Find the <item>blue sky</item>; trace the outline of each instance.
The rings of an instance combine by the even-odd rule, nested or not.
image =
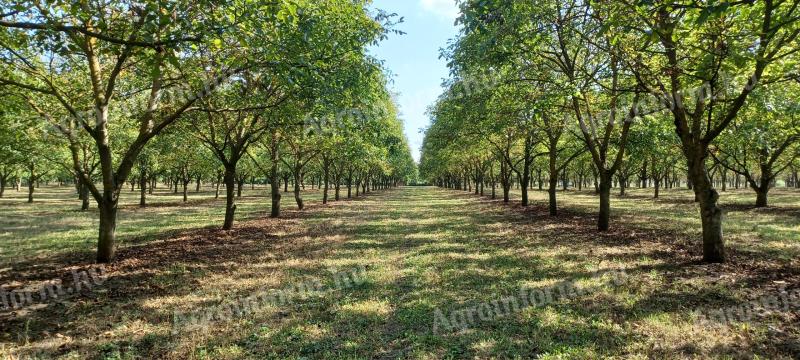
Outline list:
[[[430,124],[425,112],[428,105],[432,104],[441,92],[441,80],[449,75],[445,60],[439,58],[439,49],[446,46],[448,40],[456,36],[457,30],[454,23],[458,10],[454,0],[374,0],[374,6],[405,18],[404,22],[398,25],[397,29],[404,31],[406,35],[393,35],[371,51],[375,56],[385,61],[385,65],[393,74],[392,90],[399,94],[397,99],[414,158],[418,161],[423,137],[419,130]]]

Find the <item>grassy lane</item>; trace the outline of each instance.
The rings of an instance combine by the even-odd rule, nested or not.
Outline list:
[[[456,191],[405,187],[327,206],[312,204],[306,213],[290,212],[281,220],[257,219],[241,223],[236,231],[227,233],[212,229],[188,230],[120,251],[120,262],[106,268],[107,280],[79,297],[29,306],[16,312],[0,312],[3,351],[66,358],[132,359],[136,358],[259,359],[342,358],[548,358],[675,358],[708,357],[731,358],[791,358],[800,354],[797,308],[763,314],[746,323],[712,324],[698,322],[696,310],[713,310],[780,293],[781,286],[798,286],[798,257],[774,258],[758,246],[733,249],[734,263],[708,266],[696,264],[698,246],[679,222],[651,222],[664,214],[693,214],[690,203],[677,210],[667,203],[628,209],[624,199],[608,234],[594,233],[590,195],[570,195],[559,218],[549,218],[543,205],[523,209]],[[291,300],[280,302],[274,296],[253,310],[193,327],[173,326],[174,312],[194,313],[236,303],[265,289],[309,288],[312,283],[319,292],[284,291]],[[3,283],[25,284],[45,280],[86,266],[34,266],[33,262],[17,262],[1,273]],[[788,224],[785,251],[794,251],[796,225]],[[598,275],[597,270],[623,270],[624,276]],[[581,290],[561,296],[565,281]],[[743,239],[748,236],[733,230],[733,236]],[[354,275],[342,282],[341,273]],[[533,306],[523,303],[535,298]]]

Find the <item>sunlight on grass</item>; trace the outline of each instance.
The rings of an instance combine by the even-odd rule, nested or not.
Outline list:
[[[125,208],[120,231],[125,248],[138,244],[148,255],[123,261],[102,290],[78,302],[52,303],[14,320],[0,343],[7,349],[66,358],[301,358],[533,358],[737,358],[758,353],[765,357],[780,357],[779,337],[769,329],[779,329],[789,336],[798,336],[790,318],[771,317],[745,326],[718,326],[698,322],[694,311],[729,306],[772,291],[772,278],[743,278],[734,271],[688,264],[698,256],[698,226],[695,206],[688,191],[665,191],[661,200],[645,199],[649,191],[632,189],[629,196],[613,198],[612,233],[599,235],[592,229],[597,199],[589,192],[559,193],[563,217],[546,217],[546,193],[532,192],[533,209],[527,212],[461,192],[427,188],[405,188],[386,191],[366,198],[314,208],[296,218],[276,220],[262,219],[268,206],[263,188],[246,192],[240,203],[241,227],[248,230],[235,236],[214,231],[222,215],[211,193],[196,194],[199,202],[166,206],[177,200],[168,194],[153,199],[165,205],[149,209]],[[13,267],[0,273],[4,280],[27,270],[15,265],[25,260],[76,252],[90,254],[94,244],[92,214],[73,211],[77,203],[57,199],[71,194],[68,189],[44,188],[49,197],[31,206],[5,198],[2,207],[53,218],[53,227],[38,226],[23,217],[4,218],[3,240],[10,244],[0,256]],[[800,255],[799,224],[795,217],[800,200],[799,193],[776,190],[771,209],[755,210],[741,206],[750,200],[746,191],[723,193],[722,204],[739,206],[727,210],[726,233],[730,248],[748,256],[741,266],[792,268]],[[480,320],[464,332],[433,334],[435,309],[448,313],[519,293],[521,288],[547,288],[565,280],[593,290],[583,296],[522,308],[506,317]],[[261,289],[279,289],[317,280],[331,290],[215,322],[200,331],[173,331],[173,311],[200,311],[250,296]],[[342,287],[332,275],[365,266],[362,281]],[[591,277],[599,269],[624,269],[627,279],[615,287],[607,276]],[[180,255],[149,262],[149,258],[176,249]],[[175,230],[210,227],[205,230],[171,235]],[[310,206],[318,204],[318,192],[308,192]],[[288,210],[292,205],[290,196],[283,197]],[[136,194],[127,194],[126,201],[134,203]],[[58,323],[60,338],[50,330]]]

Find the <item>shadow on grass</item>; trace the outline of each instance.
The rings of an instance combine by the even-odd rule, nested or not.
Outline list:
[[[778,262],[764,256],[731,249],[731,264],[701,266],[692,231],[645,221],[621,213],[612,218],[613,230],[601,234],[594,230],[595,215],[581,206],[563,206],[558,217],[550,217],[543,205],[522,208],[458,192],[426,188],[406,188],[378,193],[356,200],[325,205],[313,204],[305,212],[287,211],[283,219],[259,219],[241,223],[235,231],[226,232],[211,228],[164,235],[149,243],[120,250],[119,262],[108,266],[109,279],[102,286],[67,303],[0,314],[2,339],[31,353],[93,357],[209,358],[464,358],[530,358],[540,354],[585,358],[636,355],[675,357],[740,355],[741,348],[729,337],[721,344],[709,345],[680,332],[691,326],[690,313],[695,308],[728,306],[744,299],[740,289],[747,287],[768,294],[776,279],[797,279],[797,271],[792,262]],[[331,266],[343,269],[368,264],[367,283],[209,326],[204,333],[170,333],[174,309],[200,310],[224,301],[248,296],[264,286],[277,287],[310,278],[329,279]],[[522,286],[541,287],[563,280],[587,281],[596,268],[623,268],[629,279],[624,286],[535,308],[526,308],[510,317],[483,321],[464,332],[437,335],[432,332],[436,308],[447,313],[516,293]],[[22,283],[57,277],[74,258],[61,257],[43,264],[35,262],[14,263],[12,272],[3,272],[3,281]],[[767,357],[792,354],[761,338],[749,352]],[[649,325],[683,340],[673,342],[642,329]],[[78,341],[53,341],[55,333]],[[670,318],[654,325],[652,319]]]

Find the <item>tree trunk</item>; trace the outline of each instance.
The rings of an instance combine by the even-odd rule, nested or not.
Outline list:
[[[231,230],[233,227],[236,208],[235,199],[236,169],[232,166],[225,166],[224,181],[226,188],[226,209],[223,230]],[[219,182],[217,186],[219,189]]]
[[[340,198],[340,188],[341,186],[340,181],[341,183],[340,175],[335,175],[334,180],[334,200],[339,202]]]
[[[187,179],[183,179],[182,186],[183,184],[183,201],[184,203],[188,201],[188,193],[187,188],[188,190],[188,184],[190,181],[190,179],[186,178]]]
[[[794,173],[794,187],[800,189],[800,174],[799,172],[795,170],[793,173]]]
[[[141,170],[140,175],[140,201],[139,206],[143,208],[146,207],[147,185],[148,180],[146,176],[146,172]]]
[[[294,176],[294,196],[299,210],[303,210],[304,208],[304,203],[301,194],[301,187],[300,174],[299,176],[300,171],[299,169],[295,169]]]
[[[362,194],[366,194],[367,193],[368,185],[368,175],[364,177],[362,185]]]
[[[757,194],[756,207],[759,208],[768,207],[768,193],[772,184],[774,177],[772,173],[772,169],[767,165],[762,163],[760,167],[761,176],[757,188],[756,186],[753,187]],[[750,182],[755,185],[755,181]]]
[[[553,216],[557,216],[557,196],[556,192],[558,184],[557,154],[557,140],[551,139],[550,144],[550,150],[548,156],[549,182],[548,183],[548,198],[549,215]],[[541,172],[539,176],[541,181]]]
[[[558,212],[557,209],[557,195],[558,177],[558,173],[555,169],[554,165],[555,164],[551,165],[551,170],[549,178],[548,190],[549,204],[549,214],[552,216],[556,216]]]
[[[491,186],[491,197],[492,199],[496,199],[496,178],[494,174],[493,175],[493,171],[490,180]],[[490,170],[491,172],[494,170]]]
[[[277,218],[280,216],[280,211],[281,191],[280,186],[281,180],[279,172],[279,163],[280,159],[278,153],[277,144],[274,144],[272,151],[272,161],[270,178],[271,188],[271,208],[270,217]]]
[[[501,160],[501,170],[500,168],[501,183],[503,194],[504,203],[509,203],[509,195],[511,184],[511,176],[510,172],[509,165],[506,164],[505,160]]]
[[[703,247],[704,261],[711,263],[720,263],[725,261],[724,246],[722,234],[722,211],[718,208],[717,204],[719,196],[712,186],[704,165],[704,157],[699,155],[697,160],[689,162],[691,179],[691,183],[695,191],[696,197],[700,204],[703,235]]]
[[[348,174],[347,185],[347,197],[348,199],[352,197],[352,184],[353,180],[352,173],[351,171],[349,175]]]
[[[612,180],[610,175],[601,175],[599,181],[600,208],[598,218],[598,231],[609,231],[610,205],[610,196],[611,186]]]
[[[538,190],[541,191],[543,190],[543,181],[542,172],[541,170],[537,170],[537,180]]]
[[[215,199],[219,199],[220,187],[222,180],[222,178],[220,174],[218,174],[216,179],[215,190]]]
[[[323,197],[323,204],[327,204],[328,200],[329,184],[329,165],[327,164],[323,164],[323,180],[324,184]]]
[[[756,190],[757,198],[756,203],[756,207],[759,208],[767,207],[768,205],[768,189],[758,189]]]
[[[31,179],[28,182],[28,198],[27,202],[29,203],[33,203],[34,201],[35,182]]]
[[[526,155],[526,158],[524,162],[523,170],[521,176],[521,182],[520,186],[522,195],[522,200],[521,202],[522,206],[529,206],[529,193],[528,187],[529,189],[530,175],[530,168],[531,164],[530,155]]]
[[[654,199],[658,199],[659,197],[659,193],[661,181],[660,177],[656,176],[654,178]]]
[[[82,200],[81,211],[85,211],[89,210],[90,204],[90,197],[89,199],[90,194],[89,191],[88,186],[84,185],[82,185],[82,189],[81,191],[83,192],[81,200]]]
[[[115,256],[116,248],[115,234],[117,218],[117,201],[115,198],[113,190],[106,190],[103,195],[103,198],[99,206],[99,233],[97,259],[97,263],[109,263],[114,260]]]

